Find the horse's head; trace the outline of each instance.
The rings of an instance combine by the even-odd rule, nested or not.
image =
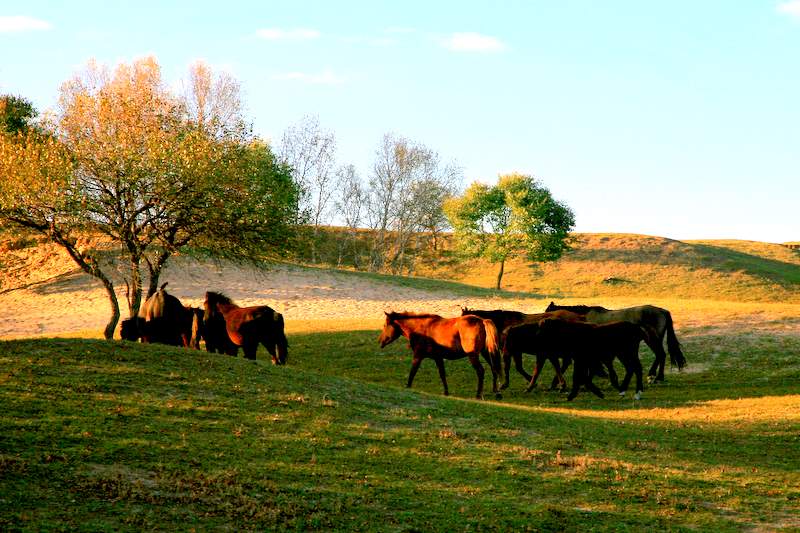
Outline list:
[[[402,333],[402,331],[395,321],[394,312],[385,312],[386,320],[382,331],[378,339],[381,349],[398,338]]]
[[[461,316],[472,314],[472,311],[466,306],[461,306]]]
[[[120,327],[120,336],[122,340],[135,341],[141,337],[140,318],[138,317],[132,317],[122,320]]]

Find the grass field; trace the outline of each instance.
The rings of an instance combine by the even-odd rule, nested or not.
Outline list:
[[[646,387],[643,401],[618,397],[604,380],[596,380],[606,393],[604,401],[585,391],[568,404],[563,395],[541,389],[524,394],[525,384],[512,368],[511,385],[500,400],[474,401],[475,373],[465,361],[446,362],[451,397],[444,397],[434,363],[424,362],[411,391],[404,388],[411,360],[406,341],[400,340],[380,351],[376,342],[381,319],[287,320],[290,345],[289,365],[274,368],[263,351],[256,362],[166,347],[98,340],[96,331],[0,341],[0,531],[286,530],[449,531],[800,531],[800,253],[778,245],[732,241],[677,242],[653,237],[601,234],[580,236],[580,247],[558,263],[533,269],[518,261],[507,266],[506,292],[491,291],[495,268],[479,262],[460,262],[444,253],[411,278],[343,271],[339,275],[466,298],[500,297],[543,309],[552,298],[561,303],[599,303],[613,308],[649,302],[670,309],[689,364],[685,372],[668,371],[666,383]],[[9,248],[4,288],[32,279],[42,285],[70,264],[50,248]],[[642,349],[643,365],[649,366],[653,354]],[[540,383],[549,383],[551,372],[547,367]]]
[[[293,332],[288,367],[272,367],[265,358],[256,362],[163,347],[87,339],[42,339],[3,341],[0,350],[0,530],[300,530],[317,529],[403,531],[488,530],[597,531],[646,530],[770,531],[800,529],[800,359],[800,337],[767,332],[735,335],[696,331],[682,339],[691,365],[686,373],[669,372],[667,383],[646,388],[643,402],[617,398],[605,383],[606,401],[583,392],[570,404],[560,394],[539,390],[525,395],[521,376],[512,375],[512,385],[501,401],[474,401],[475,373],[464,360],[446,363],[452,396],[443,398],[434,364],[425,362],[411,391],[403,388],[409,364],[408,349],[401,340],[381,351],[376,344],[377,330],[343,330],[348,324],[328,325],[323,332]]]

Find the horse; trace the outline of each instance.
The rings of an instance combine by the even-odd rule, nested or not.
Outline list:
[[[199,348],[199,343],[202,333],[198,321],[197,313],[199,309],[181,304],[180,300],[165,291],[166,281],[155,293],[148,298],[140,308],[137,316],[122,320],[120,327],[120,335],[122,339],[133,341],[140,340],[145,343],[159,343],[177,346]]]
[[[209,348],[209,337],[213,348],[223,347],[226,353],[235,356],[238,351],[238,347],[242,347],[246,359],[255,360],[258,344],[263,344],[271,356],[273,364],[280,365],[285,364],[288,354],[288,343],[284,331],[284,320],[282,315],[266,305],[246,307],[240,307],[224,294],[210,291],[206,293],[204,305],[204,325],[208,352],[213,350]]]
[[[663,382],[666,354],[663,346],[664,338],[666,337],[671,363],[681,369],[686,365],[686,359],[681,350],[681,346],[675,334],[672,317],[668,310],[650,305],[645,305],[613,310],[598,306],[587,306],[583,305],[569,306],[560,306],[551,301],[545,311],[566,310],[583,315],[588,322],[599,324],[617,321],[626,321],[648,327],[647,331],[653,333],[646,338],[646,343],[654,353],[656,357],[648,372],[648,379],[655,382]]]
[[[437,366],[445,395],[449,394],[444,365],[444,359],[453,360],[467,357],[475,370],[478,380],[476,399],[483,399],[484,369],[479,358],[481,354],[489,365],[493,375],[493,393],[500,398],[497,386],[497,376],[500,370],[498,333],[497,329],[491,321],[472,315],[448,318],[433,314],[385,312],[386,317],[383,329],[378,339],[381,349],[401,336],[406,336],[412,351],[412,364],[406,386],[411,387],[415,376],[423,359],[432,358]]]
[[[634,373],[636,377],[636,390],[635,399],[639,400],[643,391],[642,368],[638,353],[640,343],[650,335],[646,328],[626,321],[613,322],[600,325],[586,322],[580,322],[549,318],[535,325],[535,330],[529,333],[527,329],[532,325],[522,325],[512,328],[507,341],[512,340],[511,336],[526,337],[535,344],[539,350],[545,353],[570,353],[574,361],[572,389],[567,399],[570,401],[576,397],[581,384],[602,399],[604,395],[592,382],[593,373],[591,368],[599,361],[609,369],[609,377],[613,386],[624,396]],[[627,371],[622,383],[618,383],[612,364],[614,357],[618,357]],[[528,391],[535,385],[532,379]]]
[[[526,314],[518,311],[502,310],[479,310],[462,307],[462,316],[471,314],[492,321],[501,335],[501,344],[505,346],[506,333],[509,328],[520,324],[537,323],[547,318],[561,318],[567,320],[575,320],[582,321],[586,319],[581,315],[567,311],[558,311],[533,314]],[[504,348],[502,353],[504,366],[504,381],[500,388],[505,390],[509,385],[509,376],[512,357],[513,358],[516,370],[522,375],[527,383],[532,379],[536,380],[541,369],[540,360],[537,356],[537,366],[533,377],[524,370],[522,363],[522,352],[527,350],[508,350]],[[569,364],[567,360],[562,368],[558,365],[558,358],[554,357],[548,358],[554,366],[557,375],[553,383],[565,384],[562,374]]]

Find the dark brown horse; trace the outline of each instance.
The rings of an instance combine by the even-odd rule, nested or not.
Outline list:
[[[653,333],[646,338],[646,343],[653,351],[656,357],[648,372],[649,379],[656,382],[664,381],[664,371],[666,359],[666,353],[663,346],[665,336],[667,342],[671,363],[681,369],[686,365],[686,359],[681,350],[680,344],[675,334],[671,315],[668,310],[650,305],[645,305],[613,310],[598,306],[560,306],[551,301],[545,311],[566,310],[583,315],[588,322],[599,324],[617,321],[626,321],[646,327],[647,331]]]
[[[636,390],[635,399],[639,400],[643,391],[642,368],[638,353],[640,342],[646,339],[650,334],[646,329],[629,322],[614,322],[600,325],[588,323],[553,319],[546,319],[535,326],[535,330],[528,334],[523,328],[530,328],[529,324],[511,328],[521,337],[528,336],[541,352],[570,353],[574,361],[573,379],[572,388],[567,400],[573,400],[582,384],[599,397],[604,397],[603,393],[592,383],[593,367],[599,362],[607,366],[612,383],[623,396],[634,373],[636,377]],[[616,356],[627,370],[622,383],[618,385],[612,362]],[[529,389],[534,385],[532,380]]]
[[[506,334],[508,328],[522,324],[535,324],[547,318],[559,318],[567,320],[585,321],[584,316],[568,311],[559,311],[531,314],[508,310],[479,310],[462,307],[462,316],[471,314],[492,321],[501,335],[501,344],[503,344],[504,381],[500,388],[505,390],[509,385],[511,360],[513,359],[516,369],[525,379],[526,383],[537,380],[543,361],[537,354],[537,364],[533,377],[524,370],[521,357],[524,350],[513,349],[505,350]],[[565,382],[561,373],[569,366],[567,360],[563,367],[559,366],[557,356],[547,357],[553,364],[557,375],[554,384],[558,382],[563,386]]]
[[[202,334],[199,317],[200,309],[182,305],[179,299],[165,291],[166,282],[154,293],[148,298],[140,308],[137,316],[122,320],[120,327],[120,335],[122,339],[134,341],[140,339],[145,343],[159,343],[177,346],[199,348],[200,338]]]
[[[284,331],[284,320],[282,315],[266,305],[260,306],[240,307],[224,294],[208,291],[203,305],[205,309],[204,320],[206,340],[208,350],[208,338],[212,339],[212,344],[216,348],[218,342],[230,355],[235,355],[241,346],[247,359],[255,360],[258,344],[263,344],[272,357],[273,364],[285,364],[288,353],[288,343]],[[228,340],[224,341],[225,336]]]
[[[412,352],[412,364],[406,387],[411,387],[416,373],[423,359],[432,358],[436,363],[443,386],[445,396],[449,394],[444,365],[444,359],[453,360],[467,357],[478,376],[477,399],[483,399],[484,369],[480,361],[481,354],[490,366],[493,378],[493,391],[499,399],[497,384],[497,375],[499,371],[499,346],[497,329],[491,321],[470,315],[453,318],[444,318],[439,315],[391,312],[386,314],[385,325],[378,339],[381,349],[402,335],[408,339]]]

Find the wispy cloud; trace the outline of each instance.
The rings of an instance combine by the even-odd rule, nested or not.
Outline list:
[[[292,81],[317,85],[338,85],[344,83],[345,79],[337,75],[330,69],[325,69],[319,73],[308,73],[296,71],[276,74],[272,76],[272,79],[280,81]]]
[[[27,16],[0,16],[0,33],[35,31],[49,30],[53,27],[49,22],[31,17]]]
[[[463,52],[500,52],[506,50],[507,46],[497,38],[477,33],[467,32],[463,33],[454,33],[450,36],[442,41],[442,45],[449,50]]]
[[[289,41],[301,41],[318,39],[322,34],[317,30],[306,28],[295,28],[291,29],[273,28],[264,28],[256,30],[256,36],[262,39],[276,41],[280,40]]]
[[[778,12],[786,14],[791,16],[800,17],[800,0],[791,0],[784,2],[780,3],[777,7]]]

